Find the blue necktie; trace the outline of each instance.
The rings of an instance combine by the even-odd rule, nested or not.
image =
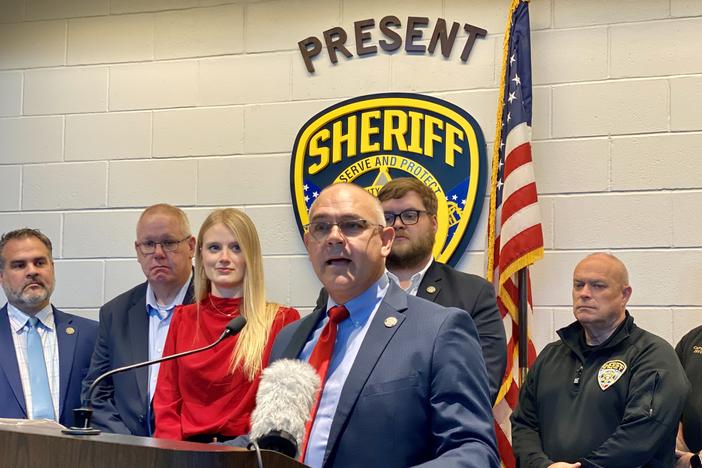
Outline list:
[[[32,419],[55,419],[55,415],[42,344],[37,328],[39,321],[35,316],[28,318],[27,347],[30,383],[32,398]]]

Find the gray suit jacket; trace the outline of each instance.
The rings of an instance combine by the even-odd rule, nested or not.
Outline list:
[[[104,305],[100,309],[98,335],[91,361],[90,369],[83,383],[83,400],[93,381],[107,371],[149,359],[149,324],[146,309],[146,297],[147,283],[145,282],[121,294]],[[116,375],[101,382],[96,389],[93,399],[93,426],[106,432],[142,436],[149,436],[148,366]],[[183,303],[193,303],[192,281]]]

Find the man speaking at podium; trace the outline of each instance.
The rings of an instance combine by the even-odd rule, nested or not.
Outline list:
[[[358,186],[350,184],[335,184],[322,191],[310,209],[310,221],[304,240],[313,268],[329,294],[327,302],[305,318],[286,327],[277,337],[270,359],[295,358],[309,361],[323,381],[301,451],[302,462],[313,467],[381,467],[386,468],[415,466],[490,468],[498,466],[486,371],[475,326],[469,314],[459,309],[446,308],[408,294],[387,277],[384,266],[394,238],[394,228],[385,226],[384,213],[377,199]]]
[[[507,348],[504,327],[497,305],[493,286],[481,277],[459,271],[447,265],[435,261],[432,252],[438,227],[437,217],[438,203],[435,193],[421,181],[413,177],[400,177],[390,181],[382,187],[377,196],[385,212],[385,224],[395,229],[395,237],[386,264],[389,278],[410,294],[447,307],[455,307],[467,311],[472,317],[478,332],[489,381],[491,402],[496,399],[505,369],[507,356]],[[319,306],[326,305],[327,293],[323,288],[317,302]]]
[[[0,417],[55,420],[66,426],[73,426],[73,409],[80,406],[81,380],[87,371],[96,336],[97,326],[96,322],[59,311],[50,304],[50,297],[54,289],[55,279],[51,240],[38,230],[25,228],[5,233],[0,240],[0,281],[8,302],[0,311],[0,345],[3,351],[0,355]]]

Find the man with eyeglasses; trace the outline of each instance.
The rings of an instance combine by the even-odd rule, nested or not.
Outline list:
[[[455,307],[467,311],[473,319],[477,328],[489,379],[491,400],[494,404],[502,381],[507,357],[505,332],[492,285],[481,277],[459,271],[447,265],[435,261],[432,254],[437,228],[437,213],[438,203],[434,192],[421,181],[413,177],[404,177],[391,180],[379,191],[378,196],[383,208],[386,226],[395,228],[395,239],[386,262],[389,277],[408,293],[447,307]],[[321,303],[326,300],[326,293],[320,296]]]
[[[462,310],[444,307],[410,295],[387,277],[385,263],[395,236],[395,230],[385,225],[382,208],[377,199],[358,186],[351,184],[335,184],[324,189],[312,205],[304,241],[313,269],[329,294],[329,298],[309,315],[283,329],[276,339],[270,360],[288,358],[305,360],[316,368],[322,382],[301,450],[301,461],[314,468],[379,467],[387,468],[416,466],[491,468],[498,465],[487,377],[480,351],[479,339],[471,317]]]
[[[179,208],[166,204],[158,204],[145,208],[137,222],[135,248],[137,257],[147,281],[123,293],[102,306],[97,340],[92,358],[90,370],[83,384],[83,398],[94,380],[109,370],[134,363],[161,357],[173,311],[176,306],[193,302],[192,263],[196,241],[192,235],[186,214]],[[158,364],[150,367],[116,375],[101,382],[94,393],[92,425],[106,432],[144,436],[150,436],[154,431],[151,406],[158,375]]]

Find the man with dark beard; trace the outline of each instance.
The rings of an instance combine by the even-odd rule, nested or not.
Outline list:
[[[447,307],[455,307],[467,311],[471,316],[478,330],[482,351],[488,374],[491,402],[495,402],[505,369],[507,356],[505,332],[492,285],[481,277],[459,271],[449,266],[435,261],[432,254],[437,228],[437,197],[429,187],[414,177],[402,177],[389,182],[377,193],[385,214],[386,225],[395,229],[395,235],[390,254],[385,261],[389,277],[408,293]],[[326,292],[322,291],[317,303],[326,305],[327,297]]]
[[[50,298],[55,286],[54,266],[51,241],[43,234],[37,230],[25,228],[5,233],[0,240],[0,281],[8,302],[0,311],[0,345],[4,351],[0,355],[0,417],[30,419],[48,419],[57,421],[66,426],[74,425],[72,410],[80,406],[81,380],[88,368],[97,333],[97,322],[62,312],[51,305]]]
[[[444,264],[435,261],[432,254],[437,228],[437,201],[435,193],[421,181],[413,177],[396,178],[388,183],[377,193],[385,214],[386,225],[395,229],[395,238],[386,263],[390,278],[394,280],[407,292],[447,307],[455,307],[467,311],[473,319],[478,330],[483,355],[488,373],[491,397],[493,404],[499,390],[506,364],[506,344],[505,333],[492,285],[479,276],[464,273]]]

